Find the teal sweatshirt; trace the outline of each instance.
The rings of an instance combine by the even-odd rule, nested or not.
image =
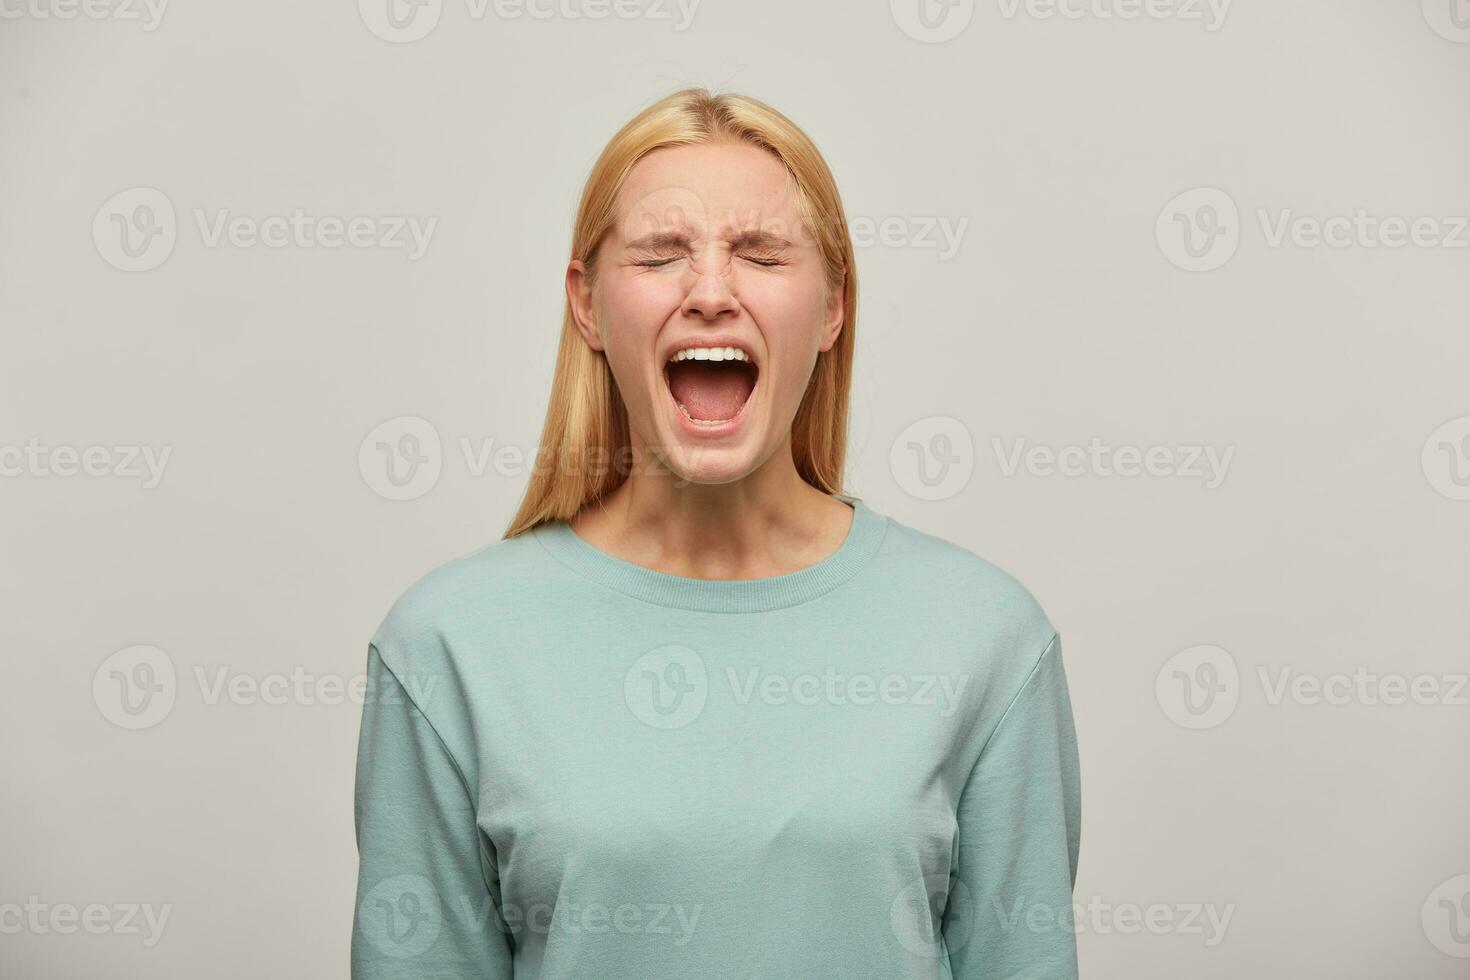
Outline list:
[[[353,978],[633,978],[1064,980],[1078,976],[1072,898],[1079,852],[1080,786],[1076,739],[1058,635],[1032,596],[1011,577],[973,553],[839,496],[856,511],[844,543],[824,561],[790,574],[744,581],[677,577],[612,557],[558,521],[489,545],[429,572],[398,599],[371,641],[357,763],[355,813],[360,862],[352,948]]]

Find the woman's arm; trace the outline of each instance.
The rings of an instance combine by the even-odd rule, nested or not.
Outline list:
[[[499,914],[499,892],[494,857],[477,826],[474,797],[452,755],[409,690],[434,691],[431,684],[412,684],[388,666],[376,646],[370,646],[356,775],[355,818],[360,861],[351,955],[351,974],[354,979],[468,977],[508,980],[512,977],[510,941]]]
[[[1072,904],[1080,842],[1080,779],[1077,744],[1059,638],[1054,635],[982,750],[962,794],[958,808],[958,870],[946,908],[943,926],[954,980],[1074,980],[1078,976],[1075,922]]]

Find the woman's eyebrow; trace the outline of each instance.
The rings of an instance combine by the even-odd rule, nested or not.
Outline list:
[[[756,247],[761,248],[775,248],[790,247],[791,243],[786,239],[772,233],[760,230],[745,230],[726,240],[732,248]],[[690,240],[686,232],[667,232],[650,233],[628,242],[626,247],[633,249],[656,248],[689,248]]]
[[[740,232],[733,238],[728,240],[732,247],[781,248],[791,246],[791,242],[780,236],[763,230],[754,229]]]
[[[628,242],[626,247],[633,249],[677,247],[687,248],[691,242],[684,232],[653,232]]]

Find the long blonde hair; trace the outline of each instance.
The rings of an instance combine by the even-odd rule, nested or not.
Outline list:
[[[844,322],[832,349],[820,353],[791,430],[795,468],[806,482],[827,493],[841,494],[856,318],[856,281],[852,243],[840,196],[829,168],[810,138],[787,117],[763,102],[737,94],[716,95],[703,88],[687,88],[662,99],[637,114],[612,138],[594,165],[584,187],[577,214],[571,254],[585,263],[593,276],[596,248],[616,219],[619,193],[631,169],[645,154],[662,147],[742,140],[765,149],[781,161],[795,182],[799,212],[822,255],[828,288],[843,284]],[[538,457],[518,511],[504,534],[507,539],[548,521],[568,519],[621,484],[632,461],[628,414],[604,354],[589,347],[578,331],[568,299]]]

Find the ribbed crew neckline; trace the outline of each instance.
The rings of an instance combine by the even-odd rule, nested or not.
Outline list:
[[[836,551],[818,563],[787,574],[753,579],[699,579],[668,574],[613,556],[580,537],[566,520],[543,523],[531,532],[548,552],[573,570],[613,590],[658,605],[698,611],[719,612],[756,612],[794,606],[828,593],[853,577],[878,550],[890,521],[855,498],[835,494],[831,496],[853,507],[854,513],[848,533]]]

